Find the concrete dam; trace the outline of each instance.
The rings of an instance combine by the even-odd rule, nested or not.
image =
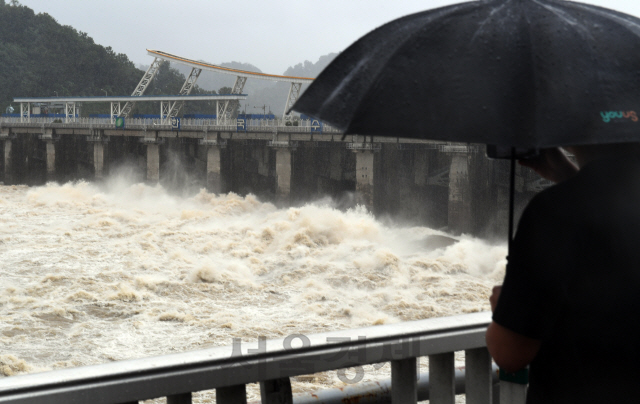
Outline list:
[[[483,146],[404,139],[347,135],[327,127],[319,133],[303,121],[297,126],[260,122],[241,131],[235,126],[212,125],[207,122],[184,120],[180,130],[150,121],[132,119],[126,128],[115,128],[107,122],[85,118],[72,123],[39,122],[36,118],[26,122],[3,118],[0,129],[0,179],[7,185],[19,184],[40,185],[50,181],[65,182],[80,180],[99,181],[125,166],[136,179],[179,190],[204,188],[213,193],[252,194],[283,207],[330,197],[342,208],[363,205],[377,216],[385,216],[408,223],[446,230],[454,234],[464,233],[506,240],[509,176],[509,161],[487,159]],[[533,194],[547,185],[527,169],[518,166],[516,174],[516,215]]]

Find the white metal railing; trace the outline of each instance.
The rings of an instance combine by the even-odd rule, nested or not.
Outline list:
[[[227,146],[227,140],[223,139],[218,140],[217,138],[215,139],[199,139],[199,144],[203,145],[214,146],[218,146],[224,148]]]
[[[445,153],[464,153],[464,154],[477,151],[477,145],[473,145],[455,144],[449,143],[447,144],[443,144],[437,145],[438,150]]]
[[[377,151],[381,150],[381,144],[377,143],[354,142],[353,142],[349,143],[347,143],[347,149],[356,150],[368,150]]]
[[[267,142],[268,147],[281,148],[294,148],[298,147],[298,142],[296,141],[292,141],[286,140],[284,141],[272,140]]]
[[[418,358],[428,355],[429,367],[428,398],[431,404],[455,403],[456,375],[454,352],[465,351],[464,390],[467,404],[492,403],[494,372],[491,359],[485,347],[485,331],[490,319],[490,313],[485,312],[311,335],[290,335],[283,339],[250,341],[235,339],[232,345],[191,352],[11,377],[0,379],[0,403],[54,404],[59,403],[131,403],[146,399],[167,397],[167,404],[191,403],[191,392],[215,389],[217,404],[246,403],[246,383],[260,382],[262,403],[304,403],[312,401],[313,395],[292,396],[290,377],[353,367],[357,377],[363,365],[391,362],[390,390],[385,392],[392,403],[415,404],[418,399]],[[500,399],[502,404],[524,403],[525,386],[500,381]],[[379,399],[370,398],[367,402],[385,402],[381,394]],[[324,394],[318,391],[316,398]]]
[[[72,118],[67,122],[65,118],[43,117],[31,117],[27,118],[15,117],[0,117],[0,123],[6,123],[15,126],[50,125],[54,127],[70,127],[89,126],[98,129],[115,128],[115,124],[108,118],[100,118],[82,117]],[[317,126],[312,126],[311,120],[298,120],[295,125],[285,125],[288,121],[281,119],[262,120],[258,119],[250,119],[245,122],[247,132],[270,130],[275,133],[282,132],[318,132]],[[237,121],[232,120],[228,121],[213,119],[191,118],[181,118],[181,126],[182,130],[207,127],[213,130],[228,131],[238,131]],[[156,127],[160,129],[170,129],[171,125],[165,122],[160,118],[127,118],[125,122],[125,128],[143,128],[152,129]],[[324,123],[319,133],[342,133],[341,131]]]

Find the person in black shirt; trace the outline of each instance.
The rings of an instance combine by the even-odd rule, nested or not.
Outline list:
[[[635,388],[640,374],[640,338],[633,327],[640,312],[640,146],[635,144],[576,146],[569,149],[576,157],[580,171],[557,149],[545,150],[537,160],[521,162],[543,176],[558,183],[535,196],[524,211],[509,255],[504,285],[495,287],[491,300],[493,320],[487,331],[487,346],[496,363],[509,372],[531,365],[527,403],[546,403],[637,402]]]

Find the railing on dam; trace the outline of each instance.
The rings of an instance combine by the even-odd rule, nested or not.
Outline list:
[[[464,391],[468,404],[497,402],[497,397],[492,398],[496,372],[485,346],[484,334],[490,319],[490,313],[485,312],[311,335],[294,334],[282,339],[250,341],[234,340],[232,345],[191,352],[11,377],[0,379],[0,402],[40,404],[71,403],[128,403],[165,396],[169,404],[192,403],[192,392],[215,389],[217,404],[246,403],[246,383],[260,382],[261,403],[293,403],[368,402],[415,403],[428,398],[432,404],[455,402],[455,394]],[[363,377],[363,365],[386,363],[391,362],[391,380],[364,385],[352,384],[343,389],[292,396],[290,377],[352,367],[356,376],[348,376],[343,369],[338,372],[340,380],[354,382]],[[525,386],[500,381],[500,403],[523,403]],[[423,356],[428,356],[429,374],[419,374],[417,365]],[[465,371],[456,370],[456,359],[460,360],[464,352]]]
[[[90,127],[94,129],[115,129],[115,124],[108,118],[78,117],[67,123],[64,119],[49,117],[0,117],[0,124],[7,124],[14,127],[41,125],[54,128],[67,128]],[[341,131],[326,124],[319,124],[318,121],[306,120],[260,119],[248,119],[241,124],[246,127],[242,131],[301,132],[342,133]],[[237,121],[226,121],[214,119],[190,118],[181,118],[181,130],[208,128],[214,130],[235,132],[239,130],[239,125]],[[165,122],[160,118],[127,118],[126,123],[126,128],[155,130],[172,130],[171,125]]]

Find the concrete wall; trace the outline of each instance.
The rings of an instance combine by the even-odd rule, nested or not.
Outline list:
[[[11,150],[12,148],[12,144],[11,140],[7,139],[2,139],[0,142],[0,179],[3,183],[8,185],[12,182],[11,163],[12,154]]]
[[[275,170],[276,178],[276,203],[280,206],[289,206],[291,202],[292,180],[292,173],[294,169],[294,159],[295,149],[291,147],[285,147],[276,149],[276,166]]]
[[[308,201],[317,200],[324,197],[331,197],[339,207],[346,208],[354,206],[356,155],[342,144],[335,142],[300,142],[294,153],[294,168],[292,174],[292,186],[291,203],[298,204]]]
[[[225,193],[227,189],[226,182],[226,177],[223,173],[223,165],[224,149],[219,146],[210,146],[207,148],[206,161],[206,186],[208,191],[217,194]]]
[[[275,151],[267,147],[265,142],[256,141],[258,142],[230,142],[225,152],[228,154],[228,190],[241,195],[252,193],[263,199],[273,201],[275,198],[275,186],[276,182],[275,173]]]
[[[42,185],[46,182],[47,168],[46,162],[47,148],[46,143],[40,140],[36,134],[29,134],[2,140],[3,152],[3,180],[6,185],[20,184],[33,185]]]
[[[145,181],[147,168],[146,159],[146,144],[141,144],[138,137],[128,136],[110,136],[109,141],[105,145],[106,149],[105,170],[104,175],[112,175],[119,174],[124,175],[135,181]]]

